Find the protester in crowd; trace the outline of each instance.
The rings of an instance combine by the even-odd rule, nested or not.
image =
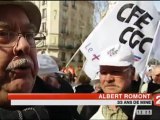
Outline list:
[[[115,45],[103,51],[102,52],[100,55],[100,59],[99,63],[100,67],[100,81],[102,89],[104,93],[134,93],[139,91],[139,82],[138,82],[134,80],[133,81],[135,73],[135,69],[133,66],[134,61],[134,56],[130,50],[127,46]],[[86,120],[91,119],[91,120],[100,119],[105,119],[109,120],[114,119],[123,120],[127,119],[131,120],[134,114],[133,112],[135,106],[121,106],[111,105],[107,105],[105,106],[94,106],[96,107],[90,106],[86,106],[86,112],[83,111],[83,114],[81,114]],[[146,120],[147,119],[151,117],[147,115],[143,116],[139,115],[141,116],[136,116],[135,120],[136,119]]]
[[[49,119],[49,117],[48,113],[45,108],[41,107],[34,107],[27,109],[22,108],[24,107],[14,107],[10,105],[10,102],[7,97],[8,93],[30,93],[33,89],[36,78],[36,77],[38,70],[38,66],[36,58],[36,50],[35,43],[34,39],[35,35],[39,30],[41,19],[41,17],[39,9],[32,3],[28,2],[6,1],[1,1],[0,4],[0,119],[4,120],[13,119],[35,119],[35,120],[39,118],[42,119]]]
[[[42,80],[50,86],[59,90],[59,92],[64,93],[74,93],[74,92],[71,85],[64,79],[66,77],[62,77],[65,75],[63,72],[59,71],[59,69],[58,65],[54,59],[53,58],[55,57],[50,57],[49,55],[43,54],[38,54],[37,56],[39,67],[38,75],[39,75]],[[81,120],[80,115],[79,116],[77,109],[76,111],[76,106],[60,106],[55,108],[58,110],[55,110],[54,108],[54,112],[56,112],[59,116],[57,119],[62,119],[68,119],[68,116],[71,116],[74,118],[72,119]],[[64,116],[63,114],[64,112],[67,116]],[[56,118],[54,116],[53,114],[54,119],[56,119]],[[60,115],[60,114],[62,115],[60,118]]]
[[[53,59],[54,59],[58,66],[59,70],[63,69],[62,68],[62,60],[61,62],[60,58],[56,57],[51,55],[50,57]]]
[[[38,74],[41,78],[43,80],[48,84],[55,88],[59,89],[60,91],[64,93],[66,92],[70,93],[74,93],[74,92],[71,85],[64,79],[63,79],[65,75],[63,72],[59,71],[59,68],[56,62],[53,58],[53,57],[48,56],[50,55],[42,54],[38,54],[37,56],[38,60],[39,68]]]
[[[160,84],[160,65],[155,65],[152,70],[152,74],[153,82],[157,84]]]
[[[95,114],[98,109],[100,107],[96,105],[90,106],[84,105],[86,106],[84,106],[79,107],[78,105],[78,111],[83,118],[84,120],[88,120],[91,116],[92,114],[93,116],[94,112]],[[96,77],[94,81],[93,79],[91,82],[93,86],[94,90],[92,93],[102,93],[102,91],[100,83],[99,77]]]
[[[72,84],[75,82],[75,78],[76,76],[74,68],[71,64],[69,67],[64,67],[60,70],[63,72],[67,75],[69,83]]]
[[[138,77],[137,76],[138,80],[142,80],[142,86],[141,86],[140,91],[141,93],[147,93],[147,92],[151,92],[151,91],[148,91],[148,86],[150,82],[153,80],[151,74],[152,73],[152,67],[147,67],[147,69],[145,71],[142,71],[141,73],[138,74]],[[153,92],[153,91],[152,92]]]
[[[75,72],[76,76],[80,76],[82,72],[82,70],[83,70],[81,65],[78,65],[76,68]]]
[[[99,61],[100,69],[100,80],[102,89],[104,93],[126,93],[131,92],[131,84],[134,77],[134,75],[135,71],[133,65],[132,67],[133,61],[133,55],[130,50],[123,52],[124,48],[120,48],[122,47],[118,45],[112,48],[109,48],[109,50],[106,50],[101,53],[100,58],[100,63]],[[117,119],[126,120],[132,115],[127,115],[122,108],[114,105],[109,105],[107,106],[100,106],[100,107],[97,113],[93,115],[91,119],[98,119],[96,118],[103,119]],[[130,114],[132,114],[131,112]]]
[[[160,72],[160,65],[156,65],[152,67],[152,69],[147,70],[147,78],[150,80],[148,82],[144,82],[141,88],[141,93],[147,93],[145,92],[152,93],[156,91],[156,90],[160,89],[160,76],[159,78]],[[142,77],[139,79],[144,79]]]
[[[151,93],[152,93],[158,90],[159,88],[160,90],[160,65],[156,65],[152,67],[152,70],[151,75],[152,79],[148,84],[148,91],[146,92]]]
[[[97,93],[102,90],[100,83],[100,82],[99,78],[98,80],[95,80],[93,84],[94,91],[92,92]]]
[[[72,120],[72,116],[66,113],[57,113],[54,111],[58,108],[50,105],[50,109],[48,106],[11,106],[10,102],[8,99],[8,93],[52,93],[54,90],[43,82],[37,75],[38,69],[37,54],[35,42],[35,38],[38,33],[40,27],[41,19],[41,15],[39,10],[36,5],[31,2],[23,1],[19,1],[13,0],[15,1],[0,1],[0,120],[39,120],[52,120],[56,119],[57,120],[63,118]]]
[[[79,75],[81,76],[77,76],[75,80],[75,86],[73,88],[75,93],[92,93],[94,90],[93,86],[90,84],[90,80],[91,81],[87,75],[83,72],[80,74]],[[77,107],[77,111],[80,113],[82,109],[82,107],[84,106],[80,105]]]
[[[91,81],[89,77],[84,73],[83,73],[78,77],[77,78],[75,81],[76,81],[76,86],[74,87],[75,91],[75,93],[90,93],[94,91],[94,89],[92,85],[90,83]]]
[[[145,83],[149,83],[152,79],[151,73],[152,71],[152,67],[147,67],[146,70],[139,73],[139,77],[144,80],[142,81]]]

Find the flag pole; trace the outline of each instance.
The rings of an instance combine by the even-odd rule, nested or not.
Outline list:
[[[80,46],[77,50],[68,62],[65,67],[69,67],[68,66],[76,55],[80,50]]]

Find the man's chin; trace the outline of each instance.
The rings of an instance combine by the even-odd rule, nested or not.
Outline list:
[[[25,78],[17,78],[19,79],[15,79],[10,82],[8,86],[8,89],[10,93],[28,93],[32,91],[33,86],[35,82],[36,81],[32,78],[33,79]]]
[[[105,89],[104,92],[107,93],[120,93],[120,90],[119,89],[111,88],[107,88],[109,89]]]

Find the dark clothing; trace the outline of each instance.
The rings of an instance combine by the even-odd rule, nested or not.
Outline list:
[[[160,89],[160,85],[155,83],[153,83],[153,80],[152,77],[148,84],[147,94],[148,93],[152,93],[159,89]],[[141,81],[141,79],[142,78],[138,77],[138,81]],[[145,84],[145,82],[141,83],[144,84]]]
[[[92,87],[90,84],[85,84],[87,85],[83,84],[80,84],[82,85],[77,85],[79,86],[75,87],[75,93],[90,93],[94,91],[93,85]]]
[[[72,107],[68,106],[37,106],[31,107],[27,106],[23,107],[19,106],[21,107],[16,107],[16,109],[12,110],[13,111],[7,110],[0,108],[0,120],[21,120],[21,118],[23,118],[22,120],[72,120],[76,119],[77,120],[81,120],[80,117],[77,116],[80,114],[77,115],[73,106]],[[37,77],[35,85],[32,92],[35,93],[60,93],[61,91],[48,85],[42,81],[39,77]]]
[[[100,106],[96,105],[98,106],[83,106],[81,113],[80,112],[81,118],[82,116],[84,120],[89,120],[98,110]]]
[[[42,78],[37,77],[36,79],[35,86],[33,88],[32,93],[59,93],[60,91],[58,89],[51,86],[47,84],[42,80],[40,79]]]
[[[72,87],[66,79],[61,77],[61,76],[57,74],[57,79],[60,84],[61,85],[59,89],[61,91],[59,92],[66,93],[74,93],[74,91]]]
[[[58,120],[72,120],[76,119],[77,120],[81,120],[80,115],[79,116],[77,109],[76,111],[76,106],[46,106],[47,109],[49,113],[51,120],[53,119]],[[44,88],[44,89],[45,90],[41,91],[42,92],[44,91],[46,94],[49,90],[49,92],[54,93],[74,93],[74,92],[71,85],[66,81],[62,79],[59,77],[57,78],[59,81],[61,85],[61,88],[57,89],[44,83],[39,77],[36,78],[40,80],[36,81],[39,82],[36,84],[40,86],[36,86],[36,90],[34,87],[33,92],[39,91],[39,88]],[[47,85],[47,87],[45,88],[43,87],[45,86]],[[37,84],[40,83],[42,84]]]
[[[100,106],[96,105],[94,106],[83,106],[83,107],[80,114],[83,119],[85,120],[89,120],[98,110]],[[101,90],[98,92],[96,93],[103,93],[103,91]]]
[[[49,120],[49,115],[47,110],[43,107],[29,107],[31,108],[27,108],[23,110],[18,109],[20,110],[11,111],[0,108],[0,120]]]
[[[152,82],[151,80],[148,84],[148,91],[146,92],[151,93],[152,93],[157,90],[160,89],[160,85]]]

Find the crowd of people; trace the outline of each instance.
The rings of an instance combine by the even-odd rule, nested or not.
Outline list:
[[[134,63],[133,58],[134,56],[132,52],[127,49],[127,47],[123,47],[118,44],[110,47],[105,50],[101,52],[99,63],[100,71],[100,75],[98,80],[93,84],[89,78],[82,71],[81,75],[78,74],[70,77],[60,70],[56,60],[54,56],[50,56],[45,54],[37,54],[35,40],[35,36],[39,31],[40,26],[41,22],[41,14],[38,8],[33,3],[26,1],[4,1],[0,3],[0,120],[90,120],[98,120],[102,119],[107,120],[129,120],[133,119],[148,120],[158,120],[159,118],[160,107],[154,106],[138,106],[137,109],[152,109],[152,115],[134,115],[135,106],[118,106],[114,105],[92,106],[11,106],[10,101],[8,98],[8,93],[78,93],[92,93],[90,94],[99,93],[138,93],[142,79],[139,74],[138,80],[135,80],[136,73],[133,64]],[[143,92],[154,93],[160,93],[160,66],[157,65],[151,68],[146,75],[148,80],[143,82],[142,88],[144,89]],[[123,55],[120,53],[124,53]]]

